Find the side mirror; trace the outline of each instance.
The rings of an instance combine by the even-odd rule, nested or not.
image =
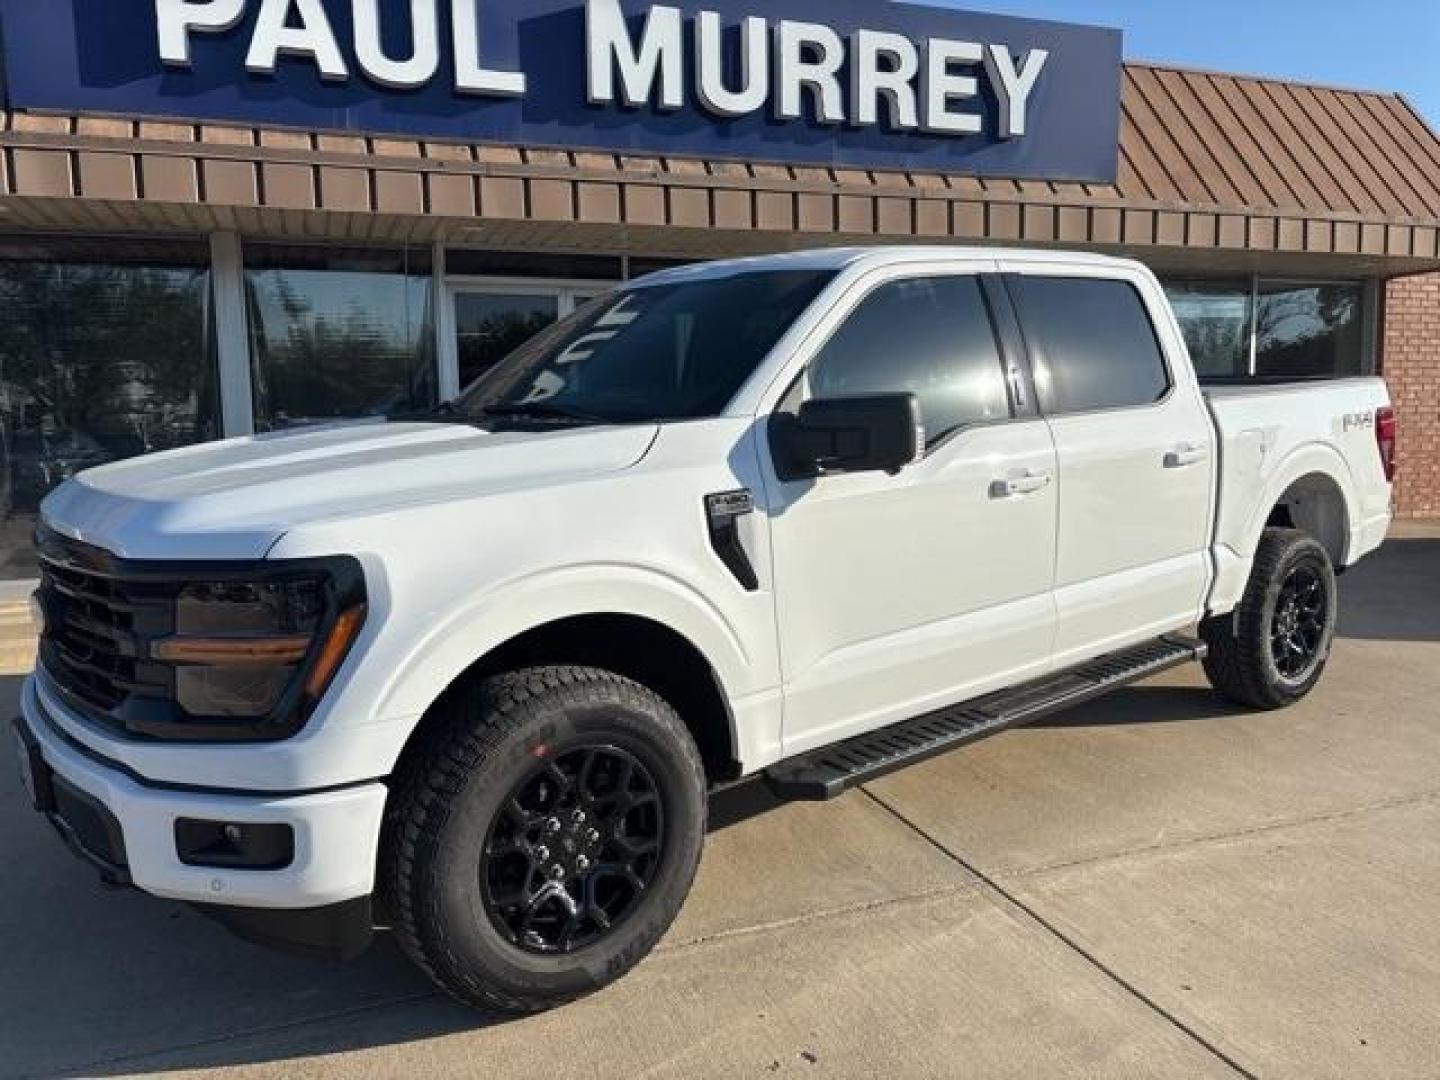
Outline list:
[[[924,448],[924,428],[918,399],[912,392],[814,400],[803,403],[797,415],[777,414],[770,428],[777,475],[785,481],[809,479],[829,473],[896,472],[917,461]]]

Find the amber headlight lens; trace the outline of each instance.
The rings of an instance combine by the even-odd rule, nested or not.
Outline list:
[[[320,698],[364,623],[364,604],[336,611],[329,580],[321,575],[253,583],[197,583],[184,586],[175,603],[175,634],[152,644],[152,658],[175,666],[176,701],[190,716],[214,718],[263,718],[278,710],[288,693],[298,693],[311,705]]]

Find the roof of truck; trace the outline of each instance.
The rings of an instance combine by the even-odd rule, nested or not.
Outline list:
[[[843,271],[861,265],[872,267],[934,261],[989,261],[1002,260],[1118,268],[1137,266],[1134,261],[1085,252],[996,247],[905,245],[826,248],[764,256],[708,262],[666,270],[636,280],[647,285],[721,277],[736,273],[768,270],[803,269]]]

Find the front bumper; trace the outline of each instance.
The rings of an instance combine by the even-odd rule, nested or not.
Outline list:
[[[116,884],[130,884],[155,896],[232,909],[257,909],[274,913],[273,921],[346,904],[349,912],[372,893],[387,788],[378,781],[316,793],[251,795],[195,790],[176,783],[143,782],[62,732],[43,709],[32,677],[23,688],[21,729],[32,745],[31,761],[40,765],[34,786],[42,790],[39,808],[55,823],[72,849],[100,869],[102,877]],[[281,870],[239,870],[185,865],[177,852],[175,825],[180,818],[248,824],[288,825],[294,830],[295,850],[291,864]],[[223,748],[196,747],[195,754],[224,753]]]

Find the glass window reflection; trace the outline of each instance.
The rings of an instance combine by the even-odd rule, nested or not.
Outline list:
[[[412,413],[435,406],[437,397],[430,256],[426,250],[383,251],[246,245],[246,283],[257,430],[266,431],[334,421]]]
[[[1200,378],[1229,379],[1240,378],[1248,375],[1250,360],[1250,321],[1251,285],[1247,280],[1232,281],[1181,281],[1167,283],[1166,290],[1179,322],[1195,367]]]
[[[455,296],[460,386],[466,388],[527,341],[557,321],[560,316],[560,301],[558,295],[488,292],[460,292]]]
[[[1333,377],[1362,374],[1366,369],[1363,315],[1364,307],[1364,286],[1352,283],[1328,284],[1260,282],[1256,314],[1256,344],[1257,374],[1262,377],[1279,378]]]
[[[31,545],[39,503],[58,484],[86,469],[112,461],[204,441],[220,436],[208,251],[204,245],[55,240],[0,245],[0,549],[0,578],[31,577],[38,571]]]

